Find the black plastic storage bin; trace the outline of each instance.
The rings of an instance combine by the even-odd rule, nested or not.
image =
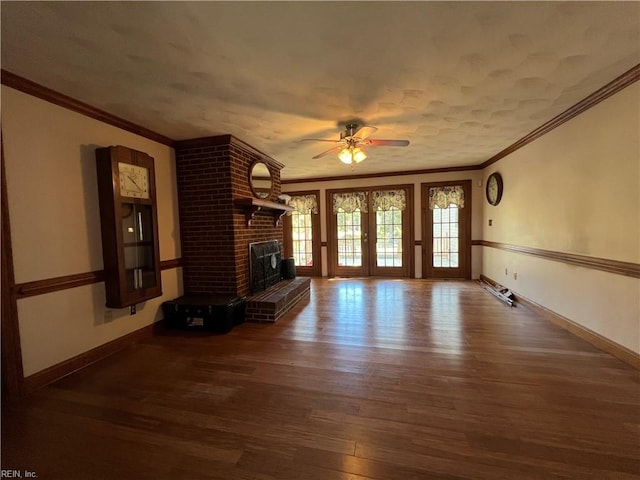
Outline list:
[[[162,303],[165,324],[170,328],[175,328],[214,331],[224,333],[229,332],[234,326],[244,322],[246,309],[246,298],[215,295],[204,295],[200,296],[184,296]]]

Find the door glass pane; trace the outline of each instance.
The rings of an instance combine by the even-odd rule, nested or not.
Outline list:
[[[312,220],[311,213],[302,213],[295,211],[291,213],[293,254],[296,266],[313,266],[312,235]]]
[[[458,221],[458,206],[451,204],[447,209],[441,209],[436,206],[433,211],[433,256],[432,263],[433,267],[455,268],[459,267],[459,244]]]
[[[337,219],[337,236],[338,258],[338,266],[362,267],[362,248],[361,213],[359,208],[352,212],[347,214],[341,207],[336,215]]]
[[[376,249],[376,265],[379,267],[402,267],[402,211],[393,206],[389,210],[385,211],[378,210],[376,213],[376,232],[377,236]]]

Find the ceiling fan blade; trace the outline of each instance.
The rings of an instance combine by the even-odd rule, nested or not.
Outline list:
[[[407,140],[387,140],[375,139],[371,139],[366,141],[367,144],[371,146],[386,146],[403,147],[408,146],[410,142]]]
[[[321,139],[309,138],[307,139],[301,139],[296,141],[301,142],[312,141],[321,142],[331,142],[336,143],[340,141],[340,140]]]
[[[353,131],[353,136],[364,140],[370,136],[378,130],[377,127],[369,126],[363,126]]]
[[[317,155],[311,158],[313,159],[317,159],[332,153],[339,152],[343,147],[342,143],[341,145],[337,145],[332,148]]]

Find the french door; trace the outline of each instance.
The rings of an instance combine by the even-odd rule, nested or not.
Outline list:
[[[370,188],[327,190],[328,269],[329,276],[374,276],[409,277],[413,275],[413,251],[411,241],[413,237],[413,185],[401,185]]]
[[[422,236],[423,278],[471,278],[471,180],[444,182],[422,184]]]

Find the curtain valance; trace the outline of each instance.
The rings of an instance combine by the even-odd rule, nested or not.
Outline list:
[[[296,211],[302,214],[307,214],[309,213],[318,214],[318,205],[317,196],[314,194],[307,194],[309,195],[292,196],[288,202],[288,205],[294,207]]]
[[[406,207],[406,193],[404,189],[400,189],[396,190],[372,191],[373,209],[375,211],[387,211],[394,207],[399,210],[403,211]]]
[[[358,209],[364,213],[368,213],[367,198],[367,192],[347,192],[343,193],[333,193],[333,213],[337,214],[341,208],[344,213],[352,213]]]
[[[441,187],[433,187],[429,188],[429,207],[432,211],[436,206],[441,209],[446,209],[452,204],[457,206],[459,208],[464,208],[464,191],[462,186],[445,186]]]

